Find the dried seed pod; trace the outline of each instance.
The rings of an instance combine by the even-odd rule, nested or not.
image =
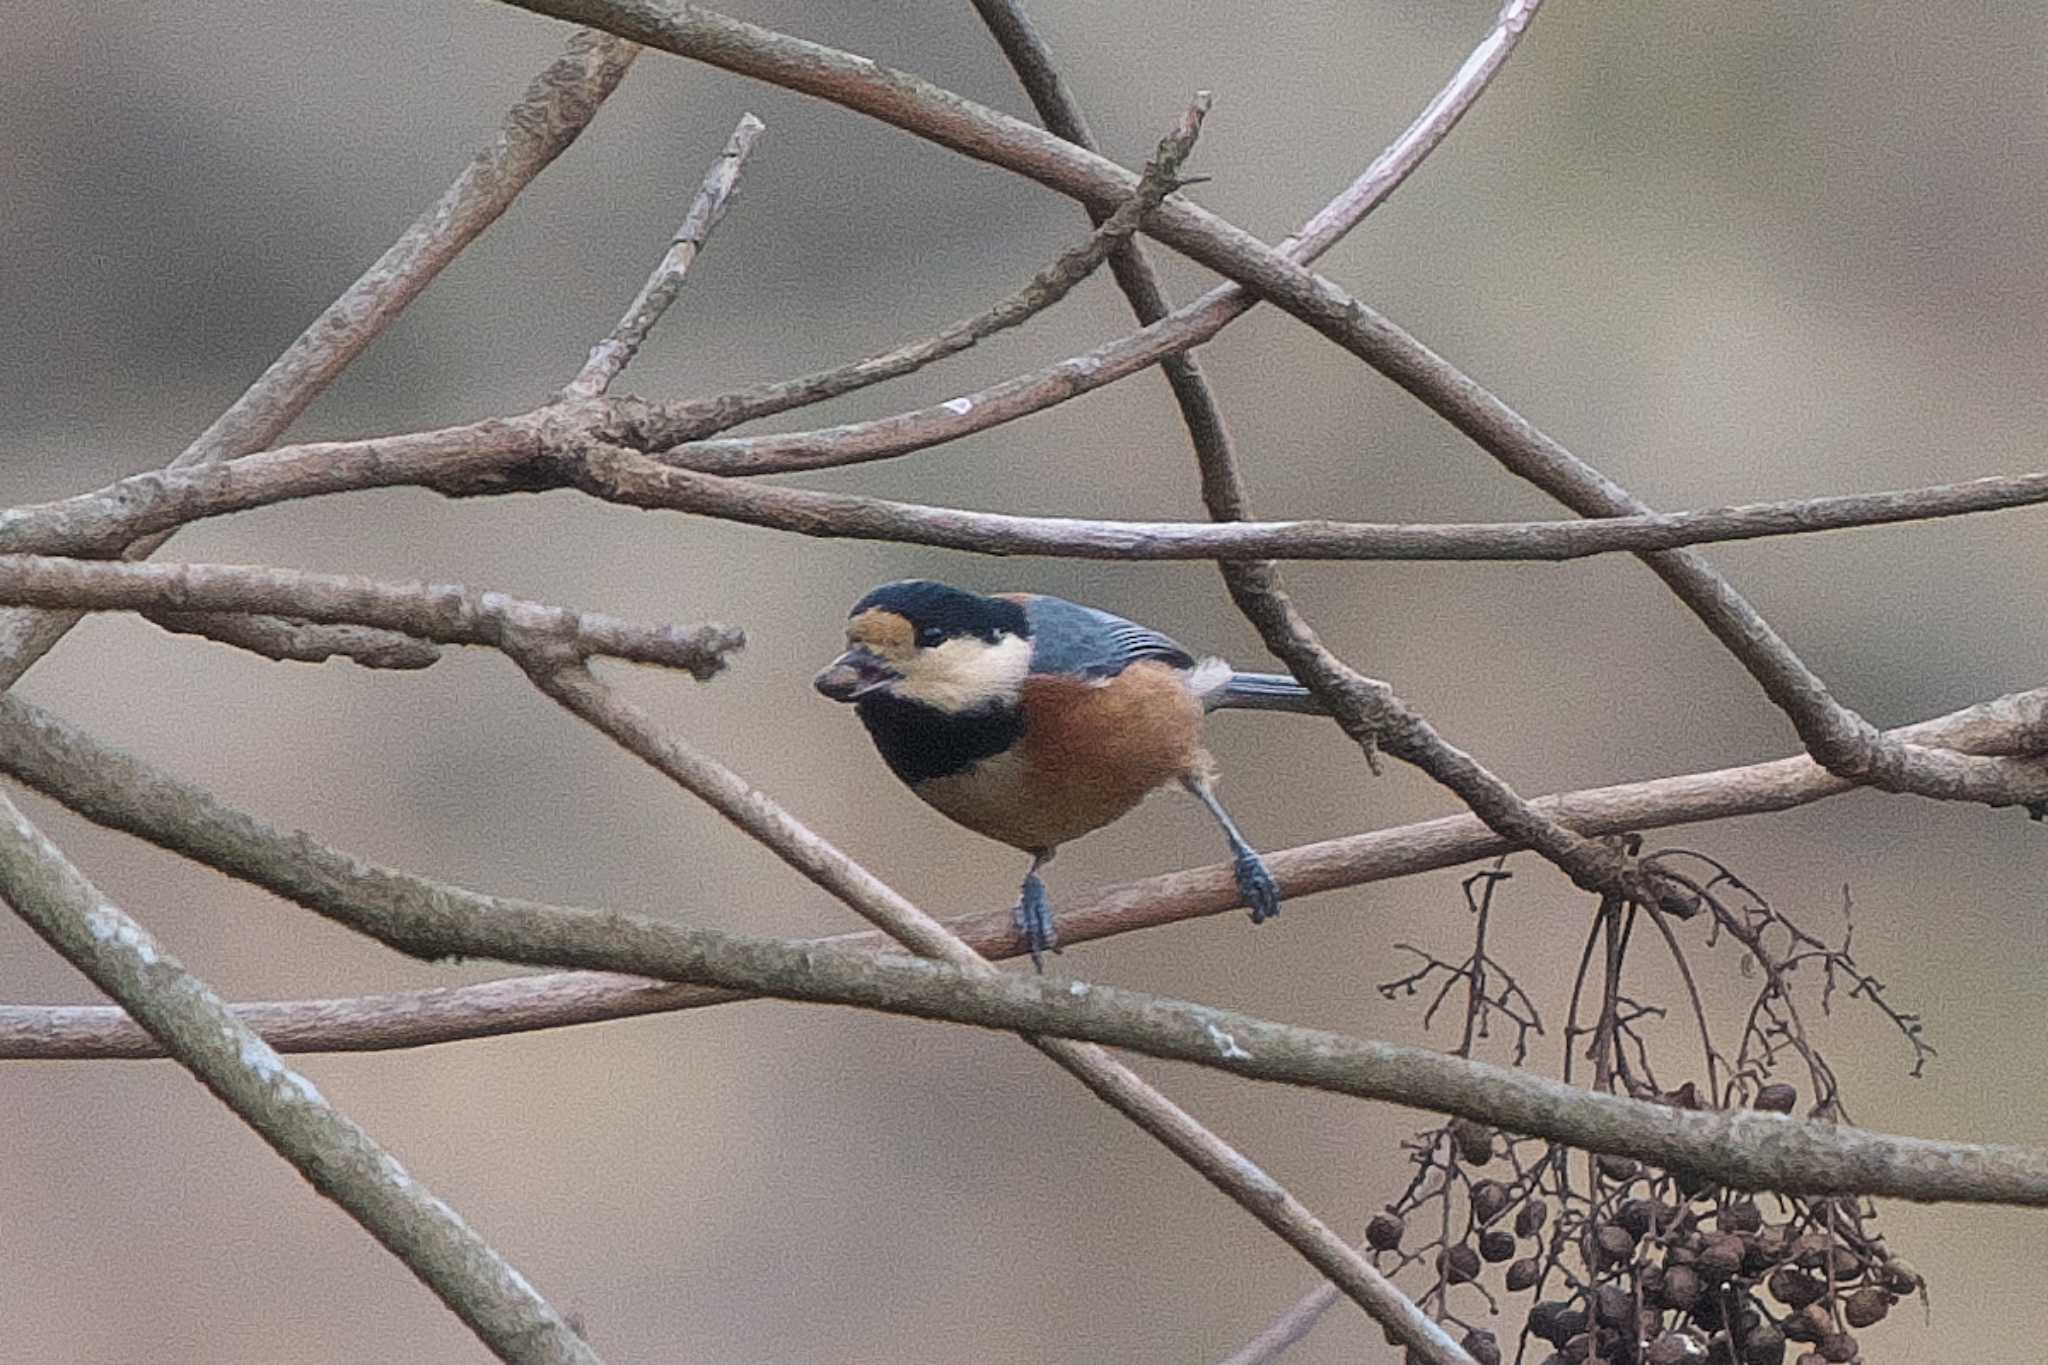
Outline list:
[[[1699,1299],[1702,1286],[1700,1276],[1694,1267],[1685,1265],[1666,1267],[1661,1294],[1662,1302],[1668,1307],[1682,1311],[1691,1309]]]
[[[1474,1329],[1467,1332],[1460,1344],[1478,1365],[1501,1365],[1502,1355],[1495,1334],[1491,1331],[1483,1329]]]
[[[1635,1178],[1641,1171],[1640,1164],[1631,1158],[1613,1154],[1603,1154],[1596,1160],[1600,1173],[1608,1179],[1617,1182],[1626,1182]]]
[[[1781,1266],[1768,1277],[1767,1286],[1771,1295],[1790,1309],[1800,1309],[1820,1300],[1825,1292],[1825,1287],[1819,1280],[1791,1266]]]
[[[1769,1323],[1762,1323],[1744,1334],[1741,1351],[1742,1365],[1782,1365],[1787,1351],[1786,1337],[1778,1327]]]
[[[1789,1340],[1817,1343],[1833,1330],[1833,1323],[1825,1306],[1820,1303],[1814,1303],[1788,1316],[1781,1326]]]
[[[1547,1300],[1537,1302],[1530,1308],[1526,1321],[1529,1334],[1559,1346],[1568,1334],[1559,1331],[1560,1319],[1569,1310],[1569,1304],[1563,1301]]]
[[[1474,1219],[1481,1224],[1490,1223],[1504,1212],[1510,1201],[1510,1195],[1506,1186],[1499,1181],[1490,1179],[1477,1182],[1472,1186],[1469,1198]]]
[[[1706,1237],[1696,1265],[1701,1275],[1708,1282],[1719,1282],[1728,1279],[1741,1269],[1746,1249],[1740,1237],[1731,1234],[1720,1233]]]
[[[1752,1102],[1752,1107],[1759,1110],[1780,1113],[1789,1113],[1796,1107],[1798,1095],[1796,1088],[1789,1083],[1775,1082],[1761,1087]]]
[[[1493,1130],[1488,1126],[1469,1119],[1460,1118],[1451,1123],[1451,1133],[1459,1155],[1467,1164],[1484,1165],[1492,1158]]]
[[[1744,1249],[1742,1273],[1751,1277],[1763,1276],[1777,1261],[1764,1247],[1759,1233],[1740,1234]]]
[[[1541,1277],[1542,1267],[1540,1260],[1535,1257],[1524,1257],[1514,1261],[1509,1265],[1505,1275],[1505,1286],[1510,1293],[1520,1293],[1534,1286]]]
[[[1481,1259],[1478,1251],[1469,1244],[1460,1243],[1444,1249],[1437,1258],[1437,1269],[1448,1283],[1465,1283],[1476,1279],[1481,1269]]]
[[[1621,1264],[1631,1259],[1634,1253],[1636,1240],[1627,1230],[1615,1224],[1602,1224],[1594,1233],[1594,1248],[1597,1260],[1606,1265]]]
[[[1886,1317],[1893,1302],[1892,1296],[1878,1286],[1865,1286],[1851,1293],[1844,1304],[1844,1317],[1850,1326],[1859,1329],[1869,1327],[1881,1321]]]
[[[1505,1229],[1493,1228],[1482,1232],[1478,1241],[1479,1252],[1485,1261],[1496,1264],[1511,1260],[1515,1255],[1517,1244],[1513,1235]]]
[[[1557,1316],[1557,1327],[1560,1343],[1567,1342],[1572,1338],[1587,1332],[1589,1321],[1587,1313],[1583,1309],[1567,1308]]]
[[[1546,1222],[1548,1210],[1545,1201],[1539,1198],[1529,1198],[1516,1213],[1514,1228],[1516,1235],[1527,1238],[1535,1236],[1542,1228]]]
[[[1814,1229],[1798,1235],[1787,1248],[1787,1257],[1806,1269],[1818,1269],[1826,1264],[1832,1240],[1825,1231]]]
[[[1659,1224],[1668,1217],[1669,1211],[1656,1200],[1645,1198],[1631,1198],[1620,1205],[1614,1214],[1614,1222],[1629,1232],[1632,1237],[1639,1239],[1647,1234],[1653,1225]]]
[[[1681,1331],[1669,1331],[1655,1338],[1646,1350],[1644,1357],[1645,1365],[1694,1365],[1705,1360],[1706,1350],[1693,1336]]]
[[[1387,1213],[1380,1213],[1369,1219],[1366,1230],[1366,1243],[1373,1249],[1379,1251],[1390,1251],[1396,1249],[1405,1231],[1405,1225],[1400,1217]]]
[[[1581,1365],[1592,1357],[1593,1339],[1589,1333],[1581,1332],[1567,1339],[1560,1351],[1566,1361]]]
[[[1823,1360],[1834,1365],[1844,1365],[1856,1359],[1858,1349],[1854,1337],[1847,1333],[1832,1333],[1822,1337],[1818,1345],[1818,1353]]]
[[[1594,1292],[1592,1303],[1594,1320],[1600,1325],[1618,1329],[1629,1325],[1635,1320],[1634,1296],[1619,1284],[1610,1283],[1598,1286]]]
[[[1762,1225],[1762,1214],[1753,1201],[1743,1200],[1726,1205],[1719,1210],[1716,1221],[1719,1229],[1725,1232],[1750,1233],[1758,1231]]]
[[[1774,1264],[1785,1260],[1793,1235],[1788,1224],[1771,1224],[1757,1231],[1755,1244],[1761,1253],[1767,1257]]]

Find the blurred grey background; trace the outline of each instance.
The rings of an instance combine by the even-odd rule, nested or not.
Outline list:
[[[1872,7],[1553,2],[1495,89],[1427,168],[1321,266],[1661,508],[1892,487],[2041,467],[2048,326],[2040,247],[2048,198],[2048,15],[2016,1]],[[1002,1037],[821,1009],[753,1005],[402,1054],[305,1059],[305,1070],[521,1266],[615,1360],[1198,1361],[1226,1354],[1314,1281],[1295,1256],[1033,1053]],[[0,504],[59,496],[167,461],[441,189],[564,35],[559,26],[498,5],[13,5],[0,59]],[[297,428],[299,438],[387,433],[526,408],[563,383],[634,291],[742,110],[768,122],[735,208],[625,388],[684,397],[856,357],[986,306],[1082,232],[1070,201],[839,110],[650,53],[583,140]],[[281,666],[101,617],[30,674],[25,694],[262,814],[368,856],[484,888],[764,933],[837,932],[851,915],[542,700],[501,659],[472,652],[416,676]],[[176,555],[464,582],[638,618],[744,623],[750,650],[715,684],[640,673],[631,692],[937,914],[1007,904],[1020,859],[940,820],[888,779],[857,724],[808,689],[859,589],[904,574],[1077,595],[1249,663],[1262,657],[1209,567],[985,560],[606,509],[568,494],[456,504],[395,492],[275,509],[188,530]],[[472,1362],[483,1354],[445,1309],[172,1065],[115,1063],[0,1068],[0,1317],[9,1358],[57,1362]],[[1328,640],[1529,794],[1782,755],[1793,738],[1750,681],[1636,563],[1607,558],[1566,567],[1305,566],[1290,579]],[[1832,936],[1851,888],[1857,951],[1942,1049],[1926,1078],[1872,1012],[1843,1001],[1817,1026],[1864,1124],[1959,1139],[2031,1139],[2048,1091],[2042,968],[2048,836],[2018,815],[1867,795],[1669,836],[1728,860],[1788,913]],[[1262,5],[1036,3],[1034,8],[1107,147],[1135,165],[1198,87],[1217,101],[1195,161],[1202,203],[1275,240],[1351,178],[1457,66],[1493,15],[1488,0]],[[1891,725],[2040,683],[2048,628],[2036,512],[1721,549],[1715,557],[1850,704]],[[1262,309],[1206,349],[1264,512],[1378,519],[1499,519],[1555,513],[1417,405],[1290,320]],[[1406,968],[1397,940],[1457,951],[1468,926],[1453,872],[1301,902],[1256,935],[1235,915],[1068,952],[1060,970],[1374,1036],[1456,1042],[1371,987]],[[817,476],[809,484],[1012,511],[1199,517],[1191,460],[1162,381],[1151,375],[918,459]],[[305,914],[30,801],[82,866],[209,980],[241,999],[343,993],[491,976],[401,961]],[[1866,1360],[2009,1358],[2048,1329],[2032,1268],[2048,1250],[2040,1214],[1898,1206],[1884,1227],[1933,1284],[1931,1319],[1910,1304],[1866,1338]],[[1354,1230],[1405,1182],[1396,1145],[1418,1114],[1143,1067],[1340,1227]],[[1271,848],[1451,811],[1447,795],[1399,767],[1378,779],[1324,726],[1253,715],[1213,728],[1234,812]],[[760,2],[743,16],[856,50],[1015,112],[1028,108],[966,5]],[[1106,276],[1048,316],[944,368],[799,418],[808,426],[935,401],[1129,329]],[[1053,895],[1221,858],[1207,817],[1176,796],[1065,852]],[[1586,903],[1527,857],[1505,895],[1501,942],[1549,1013],[1548,1067]],[[0,918],[0,999],[81,1002],[92,992],[13,920]],[[1293,1359],[1386,1359],[1376,1329],[1341,1305]],[[1725,950],[1696,960],[1724,1018],[1755,988]],[[1674,1081],[1691,1044],[1675,1025],[1661,1038]],[[1210,281],[1169,260],[1182,298]]]

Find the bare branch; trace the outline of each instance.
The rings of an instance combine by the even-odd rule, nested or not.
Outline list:
[[[1805,1193],[1862,1193],[1920,1199],[2048,1205],[2048,1151],[1903,1138],[1754,1111],[1694,1111],[1581,1090],[1525,1072],[1413,1048],[1279,1024],[1224,1010],[1080,982],[975,969],[841,947],[725,934],[641,916],[549,906],[455,890],[428,905],[413,904],[367,865],[354,863],[344,877],[346,903],[317,896],[311,851],[290,873],[308,890],[287,895],[360,931],[419,955],[481,957],[625,972],[823,1003],[840,1004],[1114,1046],[1269,1080],[1471,1117],[1507,1130],[1681,1168],[1738,1188]],[[254,822],[205,798],[206,808],[157,812],[218,840],[213,862],[228,871],[241,826]],[[842,855],[826,846],[803,851],[827,875]],[[1278,1188],[1261,1176],[1253,1182],[1274,1198]],[[111,788],[101,795],[116,801],[135,799]]]
[[[435,205],[422,214],[376,262],[329,306],[214,423],[171,463],[174,468],[214,462],[257,451],[273,442],[457,255],[503,213],[520,191],[574,142],[627,71],[639,48],[600,32],[577,31],[505,116],[492,142],[481,149]],[[19,612],[0,613],[0,691],[10,687],[77,622],[75,614]],[[163,543],[159,540],[129,548],[130,557],[145,558]]]
[[[425,1283],[501,1360],[529,1365],[597,1365],[598,1357],[522,1275],[487,1245],[452,1208],[438,1199],[239,1020],[218,995],[165,952],[148,932],[104,897],[12,803],[0,795],[0,893],[39,935],[127,1011],[178,1060],[325,1196],[338,1204]]]
[[[358,441],[307,443],[216,463],[146,472],[128,477],[97,491],[41,504],[0,511],[0,552],[111,555],[126,541],[216,515],[337,492],[399,486],[466,487],[488,480],[512,481],[543,454],[542,416],[528,416]]]
[[[538,688],[631,753],[696,796],[796,870],[920,956],[951,967],[970,989],[1010,980],[966,943],[729,769],[656,727],[645,715],[597,681],[582,662],[536,652],[520,659]],[[1156,1139],[1307,1259],[1371,1316],[1432,1365],[1473,1365],[1467,1355],[1361,1254],[1333,1232],[1281,1184],[1124,1065],[1090,1043],[1023,1030],[1024,1039]],[[854,951],[849,956],[871,962],[882,960]]]
[[[316,909],[389,897],[425,908],[449,900],[490,904],[476,893],[363,861],[299,833],[283,833],[227,809],[202,790],[100,743],[52,714],[11,697],[0,699],[0,771],[111,828],[120,829]],[[607,973],[565,972],[387,995],[244,1006],[249,1022],[282,1051],[371,1050],[410,1047],[720,1004],[746,997],[716,988],[671,985]],[[1535,803],[1583,834],[1597,836],[1788,809],[1858,789],[1803,757],[1541,798]],[[1434,871],[1514,850],[1469,814],[1356,835],[1267,854],[1268,864],[1291,902],[1324,892]],[[1061,942],[1070,945],[1238,909],[1234,876],[1224,864],[1107,887],[1064,903],[1057,922]],[[0,1005],[0,1060],[161,1056],[117,1009]],[[1892,738],[1988,755],[2048,751],[2048,688],[1986,703],[1892,732]],[[1010,956],[1020,951],[1007,909],[945,920],[945,927],[985,956]],[[817,940],[871,950],[887,948],[885,935],[872,931]]]
[[[339,656],[366,668],[412,670],[427,668],[439,660],[441,652],[434,644],[399,633],[361,626],[319,624],[270,615],[144,610],[143,617],[167,632],[197,636],[251,652],[272,661],[320,663]]]
[[[595,346],[582,370],[564,391],[568,396],[588,398],[602,395],[631,362],[649,334],[679,294],[687,272],[723,216],[734,193],[746,159],[765,126],[753,113],[743,114],[720,157],[707,172],[697,196],[662,259],[609,336]]]
[[[511,641],[543,642],[579,658],[597,655],[685,670],[702,682],[724,668],[727,655],[744,645],[744,633],[726,626],[643,626],[595,613],[582,613],[453,585],[389,584],[352,576],[320,575],[264,566],[146,563],[0,555],[0,602],[93,611],[163,609],[179,612],[275,613],[329,624],[366,626],[442,643],[509,648]]]
[[[134,535],[287,501],[395,486],[417,486],[457,492],[528,491],[577,483],[596,496],[819,536],[886,540],[988,553],[1114,560],[1256,559],[1459,561],[1562,561],[1694,544],[1806,534],[2015,509],[2048,503],[2048,472],[2000,476],[1906,490],[1828,496],[1591,520],[1484,523],[1378,523],[1323,520],[1188,522],[1016,516],[763,484],[755,485],[684,469],[656,470],[657,461],[616,445],[605,433],[632,420],[597,404],[391,437],[289,446],[218,465],[135,475],[91,493],[0,511],[0,553],[92,554]]]
[[[1999,510],[2048,502],[2048,473],[1989,478],[1956,485],[1598,520],[1476,524],[1383,524],[1324,521],[1143,522],[1023,516],[926,505],[753,482],[677,468],[620,446],[570,439],[579,459],[570,467],[582,488],[596,496],[642,508],[677,510],[802,534],[930,545],[984,554],[1022,554],[1109,560],[1257,559],[1350,560],[1567,560],[1613,552],[1639,553],[1653,546],[1770,537]]]

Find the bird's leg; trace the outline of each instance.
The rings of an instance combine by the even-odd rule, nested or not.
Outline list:
[[[1182,775],[1181,784],[1203,804],[1220,824],[1234,854],[1234,870],[1237,886],[1255,925],[1277,915],[1281,908],[1281,890],[1261,857],[1247,842],[1214,793],[1212,780],[1206,771],[1196,771]]]
[[[1053,857],[1053,850],[1041,850],[1034,853],[1030,867],[1022,883],[1020,900],[1013,910],[1013,922],[1031,956],[1035,969],[1042,974],[1044,970],[1044,955],[1047,951],[1058,952],[1057,934],[1047,892],[1038,870]]]
[[[1030,954],[1036,970],[1042,974],[1044,970],[1044,955],[1047,951],[1058,952],[1057,934],[1045,886],[1039,875],[1039,869],[1053,858],[1053,849],[1035,851],[1028,873],[1022,883],[1020,900],[1013,912],[1013,922]]]

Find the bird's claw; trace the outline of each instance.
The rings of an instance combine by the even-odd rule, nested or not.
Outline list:
[[[1056,953],[1060,951],[1050,904],[1042,880],[1034,873],[1024,881],[1020,901],[1013,910],[1013,922],[1032,959],[1035,969],[1042,974],[1044,970],[1044,954],[1049,951]]]
[[[1245,851],[1235,857],[1234,870],[1237,887],[1255,925],[1277,916],[1281,909],[1282,894],[1277,882],[1258,853]]]

